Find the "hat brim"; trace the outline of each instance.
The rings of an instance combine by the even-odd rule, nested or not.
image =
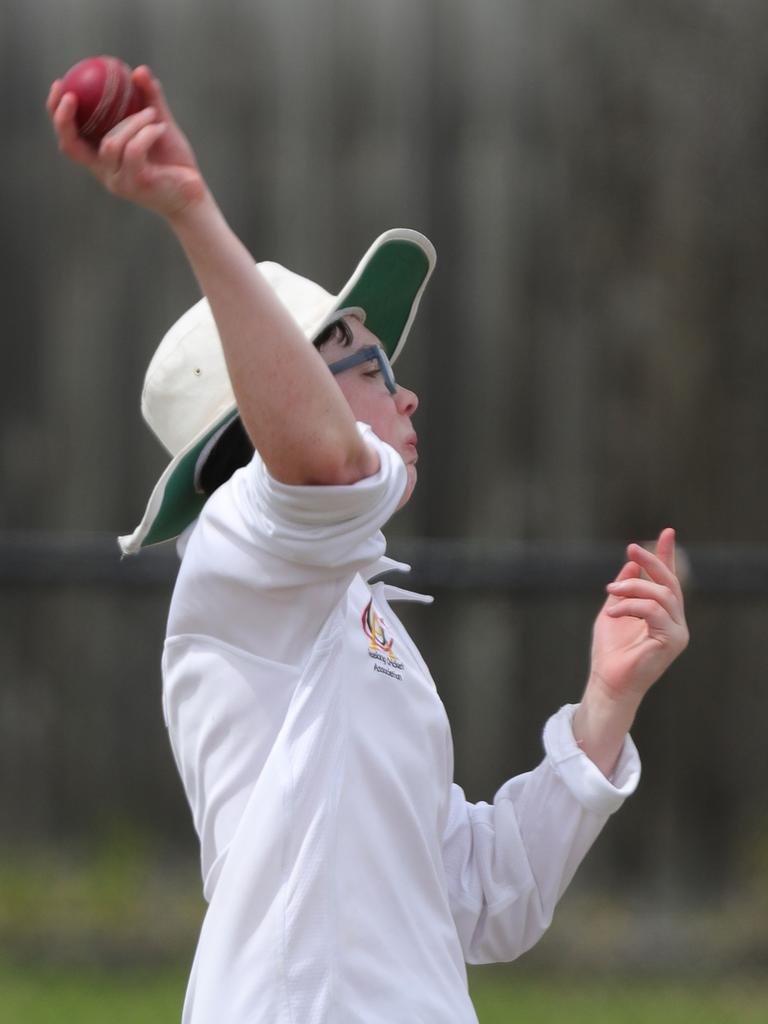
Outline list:
[[[236,410],[235,405],[197,437],[170,462],[156,484],[151,494],[143,517],[133,534],[119,537],[118,542],[124,555],[139,553],[142,548],[174,539],[199,515],[208,497],[195,487],[196,466],[201,453],[213,436],[231,419]]]
[[[365,314],[365,325],[380,341],[390,361],[394,362],[402,350],[415,317],[420,299],[435,263],[435,252],[430,242],[422,234],[404,229],[397,229],[380,236],[366,254],[353,276],[338,297],[333,311],[349,308],[361,308]]]
[[[342,310],[357,309],[362,310],[367,328],[379,339],[390,360],[394,361],[402,350],[416,314],[420,300],[436,262],[435,249],[426,237],[409,229],[393,229],[380,236],[372,245],[360,262],[355,272],[311,334],[310,341]],[[199,515],[208,497],[195,488],[195,471],[200,454],[213,435],[230,419],[236,410],[234,406],[218,417],[172,459],[153,490],[141,522],[132,534],[119,537],[118,541],[123,554],[133,554],[148,546],[174,539]]]

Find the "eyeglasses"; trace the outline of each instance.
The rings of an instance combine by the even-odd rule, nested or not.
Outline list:
[[[380,346],[374,344],[361,349],[351,355],[329,364],[327,368],[335,375],[362,363],[373,361],[377,362],[388,391],[394,395],[398,389],[392,369],[386,354]]]

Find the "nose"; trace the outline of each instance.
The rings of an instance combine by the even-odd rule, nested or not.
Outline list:
[[[395,399],[398,412],[405,415],[412,416],[418,407],[419,401],[417,394],[413,391],[398,384]]]

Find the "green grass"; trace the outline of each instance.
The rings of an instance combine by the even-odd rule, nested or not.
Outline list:
[[[768,1018],[768,981],[672,983],[658,980],[628,981],[585,979],[580,981],[534,976],[510,968],[473,971],[472,990],[481,1024],[598,1024],[708,1024],[763,1024]],[[179,1021],[185,983],[183,970],[108,972],[36,970],[29,967],[12,970],[6,967],[0,973],[0,1024],[140,1024],[172,1024]]]
[[[184,975],[178,971],[155,974],[145,972],[93,973],[84,971],[70,972],[48,970],[38,971],[28,968],[13,970],[7,968],[0,972],[0,1024],[121,1024],[161,1024],[180,1021],[185,981]]]
[[[193,851],[184,860],[157,850],[150,839],[127,828],[114,828],[84,849],[51,848],[0,849],[0,1024],[179,1024],[188,966],[192,958],[204,907],[200,894],[199,868]],[[768,886],[717,907],[706,906],[686,912],[650,908],[646,913],[638,905],[570,896],[550,934],[520,964],[470,970],[471,989],[481,1024],[764,1024],[768,1021],[768,976],[740,975],[739,970],[761,970],[768,947],[768,890]],[[641,976],[632,967],[642,965]]]
[[[570,1024],[694,1024],[764,1024],[768,1019],[768,981],[720,982],[698,979],[689,982],[653,980],[600,980],[592,977],[584,980],[523,976],[515,978],[513,971],[494,969],[487,973],[483,970],[472,975],[472,994],[481,1024],[561,1024],[566,1021]]]

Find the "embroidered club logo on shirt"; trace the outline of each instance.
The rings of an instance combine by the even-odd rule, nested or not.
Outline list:
[[[393,640],[387,636],[384,620],[379,616],[374,607],[372,598],[365,607],[362,614],[362,624],[364,633],[368,640],[368,656],[374,661],[373,670],[402,681],[404,663],[397,658],[393,651]]]

